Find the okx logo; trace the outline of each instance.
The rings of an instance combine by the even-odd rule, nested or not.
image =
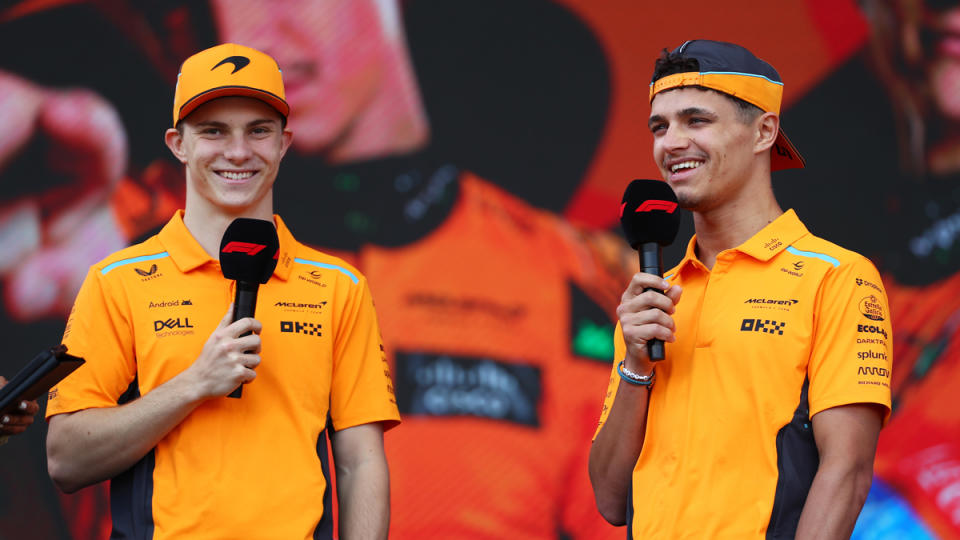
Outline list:
[[[280,326],[281,333],[297,333],[314,336],[321,337],[321,324],[317,324],[313,323],[296,321],[281,321]]]
[[[767,319],[749,319],[743,319],[740,330],[744,332],[761,332],[770,334],[783,335],[783,329],[786,323]]]

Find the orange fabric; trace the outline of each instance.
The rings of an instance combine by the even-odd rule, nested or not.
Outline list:
[[[447,221],[422,240],[402,248],[365,247],[352,259],[370,280],[403,413],[402,395],[413,376],[395,363],[418,356],[436,360],[437,370],[446,369],[452,384],[431,386],[432,397],[449,390],[447,403],[455,406],[457,398],[498,400],[497,388],[509,387],[508,369],[537,372],[541,391],[535,405],[539,426],[467,414],[403,414],[403,427],[387,434],[385,443],[391,472],[391,538],[554,539],[562,529],[574,539],[601,538],[622,539],[623,529],[609,526],[597,511],[587,475],[586,462],[599,399],[596,389],[605,383],[610,363],[577,356],[572,352],[570,282],[581,286],[611,318],[626,279],[598,258],[602,253],[619,254],[605,239],[584,236],[557,217],[534,208],[494,186],[468,174],[462,177],[460,197]],[[483,376],[492,384],[458,385],[453,378]],[[463,358],[483,359],[472,370]]]
[[[185,60],[178,75],[173,108],[173,122],[174,126],[198,106],[212,99],[227,96],[244,96],[259,99],[270,105],[285,117],[289,115],[289,107],[285,100],[284,87],[280,70],[273,58],[257,50],[240,45],[228,43],[209,48],[194,55]]]
[[[777,432],[789,423],[800,400],[802,383],[808,376],[810,416],[828,408],[853,403],[878,403],[890,409],[889,375],[892,346],[891,323],[879,275],[868,259],[811,235],[791,209],[739,247],[719,253],[712,271],[700,263],[694,253],[696,237],[691,239],[686,255],[679,265],[666,273],[670,282],[685,289],[674,315],[677,341],[666,345],[667,359],[657,365],[657,381],[650,398],[646,438],[633,475],[634,511],[633,531],[636,538],[763,538],[771,516],[778,477]],[[614,402],[620,379],[615,373],[611,377],[598,431]],[[615,359],[625,356],[622,334],[617,328]]]
[[[370,294],[364,277],[346,263],[298,244],[279,218],[275,218],[281,243],[277,268],[271,280],[259,289],[256,317],[263,323],[261,362],[256,380],[245,386],[242,399],[216,398],[203,403],[156,445],[152,504],[155,538],[311,538],[323,512],[322,497],[326,485],[315,450],[319,434],[325,428],[328,411],[337,430],[372,422],[384,422],[388,428],[399,421]],[[193,239],[178,213],[157,236],[114,254],[91,268],[67,324],[64,341],[72,353],[87,358],[87,363],[51,390],[46,417],[96,407],[112,407],[134,379],[142,396],[177,375],[192,363],[233,300],[232,283],[222,277],[219,265]]]
[[[736,97],[754,105],[765,111],[779,114],[783,91],[783,84],[773,82],[760,76],[732,73],[688,72],[674,74],[663,77],[651,84],[649,98],[651,102],[656,94],[665,90],[678,87],[693,86],[700,86],[717,90],[726,94]]]
[[[881,434],[875,466],[876,474],[894,487],[942,538],[952,538],[960,535],[960,499],[951,495],[956,489],[955,477],[944,473],[960,467],[960,412],[956,404],[956,384],[949,384],[960,379],[960,273],[936,283],[922,287],[906,287],[889,280],[886,285],[895,322],[895,359],[892,384],[896,405],[895,413],[889,425]]]

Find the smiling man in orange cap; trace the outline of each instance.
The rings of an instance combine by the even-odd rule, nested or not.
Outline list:
[[[157,236],[111,255],[91,268],[68,321],[63,341],[73,353],[86,358],[87,364],[51,390],[46,413],[50,427],[47,445],[50,476],[66,492],[111,478],[113,535],[126,538],[332,538],[325,432],[329,426],[337,465],[341,536],[345,538],[383,538],[389,524],[389,479],[382,436],[399,418],[370,292],[364,277],[346,262],[299,244],[271,208],[279,165],[292,140],[281,73],[273,58],[245,46],[225,44],[200,52],[183,62],[175,95],[172,127],[165,132],[166,145],[186,169],[186,202]],[[275,225],[279,239],[276,270],[260,291],[257,315],[231,322],[232,282],[223,278],[217,257],[224,230],[237,217],[267,220]],[[246,386],[240,400],[226,397],[241,384]]]

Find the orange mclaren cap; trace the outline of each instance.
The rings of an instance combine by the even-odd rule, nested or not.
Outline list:
[[[783,83],[778,73],[771,65],[755,56],[748,50],[736,44],[706,40],[693,40],[686,42],[670,53],[688,59],[696,60],[699,70],[666,75],[651,81],[649,95],[651,103],[657,93],[673,88],[689,86],[706,87],[736,97],[754,105],[766,112],[780,113],[783,90]],[[803,168],[806,162],[781,128],[771,153],[771,170],[794,168]]]
[[[186,59],[181,66],[174,97],[173,122],[174,126],[201,104],[216,98],[230,96],[241,96],[259,99],[276,109],[282,116],[287,117],[290,109],[286,102],[281,70],[275,60],[268,55],[250,47],[228,43],[206,49]]]

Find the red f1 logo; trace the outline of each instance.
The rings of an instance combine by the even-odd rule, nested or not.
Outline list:
[[[255,255],[265,248],[265,245],[236,241],[231,241],[223,248],[222,253],[231,253],[235,252],[244,253],[251,256]]]
[[[661,200],[647,200],[638,206],[635,212],[648,212],[657,210],[661,210],[667,213],[673,213],[676,209],[678,205],[676,202]]]

